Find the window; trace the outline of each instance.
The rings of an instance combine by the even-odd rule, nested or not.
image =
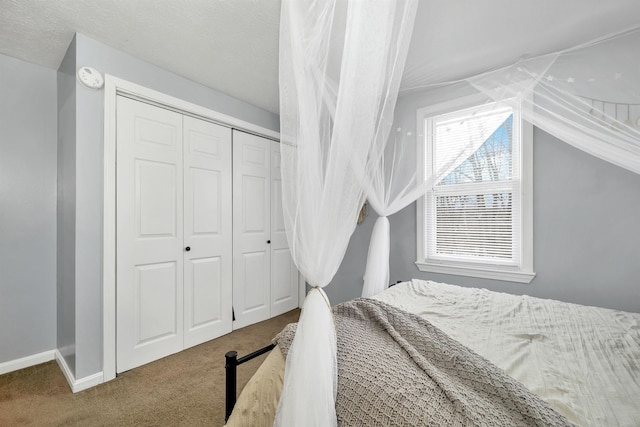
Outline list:
[[[532,126],[521,120],[519,103],[516,99],[504,104],[483,103],[477,99],[467,98],[462,100],[418,110],[418,126],[422,128],[423,143],[420,169],[431,184],[427,193],[418,203],[417,266],[423,271],[487,278],[528,283],[533,279],[532,241],[531,146]]]

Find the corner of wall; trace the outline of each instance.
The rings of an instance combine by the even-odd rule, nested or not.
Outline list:
[[[75,329],[76,325],[75,316],[75,195],[76,171],[75,167],[76,127],[76,40],[74,36],[57,72],[58,145],[57,174],[57,283],[57,347],[61,358],[65,359],[65,365],[71,374],[75,374]]]

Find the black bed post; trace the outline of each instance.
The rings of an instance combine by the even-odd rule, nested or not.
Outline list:
[[[236,399],[236,379],[237,357],[237,351],[230,351],[225,354],[226,364],[225,363],[226,376],[226,389],[225,412],[225,423],[226,423],[234,407]]]

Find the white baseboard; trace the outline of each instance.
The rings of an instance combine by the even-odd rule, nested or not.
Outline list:
[[[103,377],[103,372],[99,372],[80,379],[76,381],[72,387],[72,390],[74,393],[85,390],[103,383],[104,382]]]
[[[1,363],[0,364],[0,375],[21,369],[36,365],[50,361],[55,359],[57,350],[49,350],[44,352],[43,352],[18,359]]]
[[[75,393],[95,386],[104,382],[103,372],[98,373],[76,380],[60,352],[57,350],[51,350],[14,360],[0,363],[0,375],[44,363],[55,359],[70,386],[73,393]]]
[[[55,350],[55,358],[73,393],[75,393],[95,386],[104,382],[103,376],[103,372],[101,372],[82,378],[76,380],[74,375],[69,368],[64,358],[58,350]]]

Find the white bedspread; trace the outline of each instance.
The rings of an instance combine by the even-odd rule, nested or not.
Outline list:
[[[550,404],[555,409],[577,425],[586,426],[640,426],[640,314],[631,313],[529,297],[492,292],[485,289],[467,288],[415,279],[395,286],[374,298],[422,316],[450,336],[492,362]]]

